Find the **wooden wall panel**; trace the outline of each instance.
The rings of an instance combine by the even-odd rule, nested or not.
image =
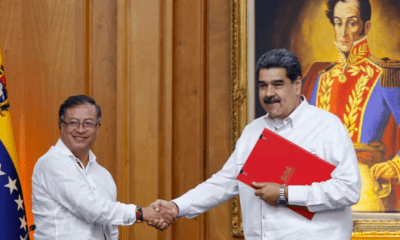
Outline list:
[[[119,201],[146,206],[158,198],[172,199],[188,191],[220,169],[230,154],[230,90],[229,73],[230,59],[229,0],[201,1],[167,0],[72,0],[66,1],[44,0],[0,0],[0,42],[2,46],[18,153],[28,174],[23,176],[28,182],[34,163],[59,137],[57,118],[59,105],[70,95],[85,94],[92,95],[100,105],[103,113],[99,137],[93,147],[99,163],[108,169],[116,181]],[[120,228],[120,239],[154,239],[161,240],[184,239],[230,239],[230,207],[228,203],[194,219],[180,219],[166,231],[159,232],[142,223]],[[26,203],[30,197],[30,187],[24,187]]]
[[[174,54],[173,43],[173,20],[174,18],[173,13],[174,8],[173,3],[174,0],[165,0],[160,2],[160,52],[161,68],[160,75],[161,79],[160,84],[160,134],[161,136],[159,149],[160,153],[159,170],[158,174],[159,178],[159,198],[168,200],[172,199],[173,193],[173,185],[172,183],[173,175],[172,171],[173,167],[173,147],[174,143],[173,132],[173,58]],[[173,235],[172,226],[171,229],[167,231],[160,231],[159,234],[158,239],[168,240],[177,239]]]
[[[208,49],[207,53],[208,63],[208,78],[207,121],[208,140],[207,155],[207,178],[221,169],[231,154],[230,144],[231,116],[231,89],[232,85],[230,79],[230,21],[230,0],[221,0],[217,1],[209,1],[208,13]],[[207,239],[233,239],[231,232],[230,209],[230,203],[229,201],[209,211],[207,224],[208,234]]]
[[[92,150],[99,155],[97,161],[109,171],[116,180],[118,174],[116,160],[116,131],[115,133],[117,119],[116,108],[116,59],[117,49],[116,40],[117,8],[114,0],[93,0],[92,4],[86,10],[86,14],[92,17],[87,28],[86,36],[90,38],[88,52],[86,55],[90,61],[90,75],[87,75],[86,82],[86,92],[93,97],[101,107],[102,111],[102,124],[100,128],[100,133]],[[88,9],[92,13],[88,14]]]
[[[173,193],[175,198],[194,187],[201,182],[205,180],[205,171],[206,124],[206,103],[205,101],[207,92],[206,57],[207,42],[206,41],[206,0],[197,1],[175,0],[174,5],[174,81],[173,89],[174,93],[173,128],[173,136],[174,140],[173,153]],[[185,219],[179,220],[175,225],[173,229],[173,236],[179,236],[180,239],[204,239],[205,235],[205,214],[191,220]]]
[[[115,179],[117,187],[117,200],[126,203],[130,203],[129,195],[130,183],[130,175],[129,134],[130,124],[129,103],[128,101],[130,94],[129,82],[131,70],[130,65],[130,36],[129,32],[130,26],[130,5],[128,0],[117,0],[117,34],[116,38],[117,42],[116,73],[116,131],[116,152],[115,161],[118,174]],[[119,227],[120,232],[119,239],[129,239],[129,227]]]
[[[130,17],[132,38],[130,38],[131,48],[130,54],[131,60],[131,69],[129,106],[130,118],[130,171],[131,175],[130,182],[130,200],[134,203],[145,207],[158,198],[159,188],[158,186],[160,134],[160,74],[161,70],[160,51],[160,1],[156,0],[140,0],[138,1],[131,1],[131,12]],[[158,232],[144,224],[137,224],[132,227],[130,233],[130,239],[141,239],[146,238],[153,239],[157,239]]]
[[[1,32],[4,57],[8,87],[15,133],[18,156],[20,162],[21,180],[24,191],[25,203],[29,213],[31,202],[30,177],[36,160],[48,150],[50,146],[54,145],[59,136],[58,125],[58,109],[62,101],[69,95],[84,93],[84,68],[85,64],[84,49],[84,33],[85,27],[84,2],[79,0],[73,1],[30,0],[18,1],[4,1],[0,2],[2,7],[1,22],[8,25],[2,25]],[[32,225],[32,216],[28,213],[28,223]],[[7,9],[11,14],[4,14]]]

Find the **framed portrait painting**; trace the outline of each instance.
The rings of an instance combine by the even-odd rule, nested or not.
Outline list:
[[[375,238],[400,237],[400,94],[400,1],[394,0],[282,0],[278,1],[262,0],[231,0],[232,50],[231,56],[232,68],[232,149],[245,126],[253,120],[266,114],[259,102],[255,73],[256,61],[267,51],[278,48],[285,48],[295,53],[301,62],[303,79],[302,93],[309,103],[337,115],[341,119],[353,142],[356,151],[362,182],[361,198],[358,204],[352,206],[354,223],[353,237],[371,237]],[[231,215],[234,236],[243,236],[239,199],[237,198],[232,201]],[[354,1],[358,8],[353,17],[337,5],[344,1]],[[351,16],[344,19],[339,16]]]

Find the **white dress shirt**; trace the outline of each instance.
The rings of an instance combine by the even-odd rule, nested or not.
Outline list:
[[[90,150],[89,155],[89,162],[85,169],[82,164],[63,143],[60,138],[56,145],[51,147],[49,151],[40,158],[35,165],[32,178],[32,208],[36,229],[34,235],[35,240],[49,239],[50,240],[68,240],[72,239],[77,240],[93,240],[97,239],[118,240],[118,230],[117,225],[128,225],[133,224],[136,220],[135,205],[116,202],[116,185],[110,173],[96,162],[96,157]]]
[[[268,114],[255,120],[246,127],[237,143],[236,148],[221,170],[207,180],[174,201],[180,209],[179,216],[192,218],[238,195],[240,196],[244,234],[246,240],[322,240],[350,240],[353,226],[351,206],[359,201],[361,186],[360,175],[355,152],[352,141],[342,123],[335,115],[312,106],[302,97],[303,101],[282,123],[268,119]],[[255,195],[255,190],[239,181],[236,178],[264,128],[269,129],[336,166],[336,168],[332,173],[329,181],[314,183],[310,186],[288,186],[288,200],[291,205],[306,206],[310,212],[317,212],[311,221],[284,206],[271,206]],[[286,149],[278,149],[278,151],[286,151]],[[281,126],[277,129],[274,125]]]

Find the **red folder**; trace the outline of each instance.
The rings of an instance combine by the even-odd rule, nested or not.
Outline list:
[[[251,182],[274,182],[279,184],[296,185],[310,185],[314,182],[322,182],[330,179],[335,166],[327,162],[297,145],[265,128],[237,177],[237,179],[254,188]],[[289,205],[287,207],[311,220],[315,213],[310,212],[306,207]]]

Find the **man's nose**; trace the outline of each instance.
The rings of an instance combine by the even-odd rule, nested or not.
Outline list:
[[[275,93],[272,87],[270,86],[268,86],[266,90],[266,96],[269,97],[274,96]]]
[[[80,124],[76,130],[78,132],[85,132],[86,130],[86,128],[84,128],[84,123],[80,123]]]
[[[344,24],[340,31],[342,32],[340,32],[342,37],[347,37],[348,33],[348,25],[346,24]]]

